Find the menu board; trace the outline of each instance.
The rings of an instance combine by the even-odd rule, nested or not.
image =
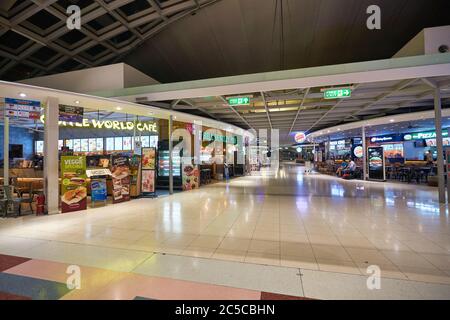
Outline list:
[[[381,146],[378,146],[374,147],[368,147],[368,159],[369,175],[369,179],[372,180],[379,180],[384,181],[385,179],[385,163],[383,147]]]
[[[156,148],[142,148],[142,172],[141,187],[143,195],[149,195],[155,193],[155,180],[156,158]]]
[[[123,138],[121,137],[115,137],[114,140],[114,150],[123,150]]]
[[[183,190],[191,190],[199,188],[200,182],[200,172],[197,165],[185,164],[183,164],[182,185]]]
[[[89,151],[94,152],[92,151],[97,151],[97,142],[95,138],[91,138],[93,139],[89,139]]]
[[[129,161],[128,157],[124,156],[112,156],[112,166],[111,170],[112,174],[113,190],[113,203],[117,203],[131,200],[130,199],[130,174]]]
[[[112,137],[108,138],[106,138],[106,150],[109,151],[113,151],[114,149],[114,138]]]
[[[123,150],[131,150],[132,144],[132,137],[123,137]]]
[[[62,213],[87,209],[87,199],[86,176],[86,156],[61,156],[61,208]]]
[[[81,146],[80,151],[85,152],[89,151],[89,146],[88,139],[81,139],[81,144],[80,144]]]

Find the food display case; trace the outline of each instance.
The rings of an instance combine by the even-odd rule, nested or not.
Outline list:
[[[157,186],[163,188],[167,188],[169,185],[169,147],[168,140],[163,140],[158,143],[158,149],[157,182]],[[182,187],[181,162],[181,154],[173,154],[173,182],[174,188],[181,189]]]

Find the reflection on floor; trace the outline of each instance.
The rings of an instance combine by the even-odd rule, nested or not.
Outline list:
[[[313,174],[305,175],[300,167],[286,166],[277,171],[264,171],[257,175],[240,178],[191,191],[154,199],[142,199],[81,212],[60,215],[0,220],[0,253],[67,264],[72,264],[120,273],[180,280],[249,290],[315,298],[450,298],[450,232],[448,210],[438,203],[436,189],[424,186],[341,180],[333,177]],[[373,264],[381,268],[381,290],[367,290],[367,268]],[[57,280],[48,278],[36,277],[52,281]]]

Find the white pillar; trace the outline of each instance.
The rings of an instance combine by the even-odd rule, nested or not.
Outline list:
[[[435,88],[434,99],[435,123],[436,138],[437,154],[437,167],[438,181],[439,203],[446,203],[445,185],[444,168],[443,143],[442,126],[441,103],[441,98],[439,86]]]
[[[365,126],[363,126],[362,129],[362,139],[363,157],[363,180],[366,180],[367,178],[367,154],[366,137]]]
[[[172,136],[172,125],[173,127],[172,118],[172,114],[171,116],[170,114],[168,123],[169,145],[169,194],[173,194],[173,158],[172,151],[173,153]]]
[[[58,125],[59,115],[59,103],[57,98],[49,97],[47,101],[47,104],[44,110],[45,114],[44,137],[44,184],[47,207],[48,214],[54,214],[59,212],[59,168],[58,149],[59,129]]]
[[[10,185],[9,184],[9,119],[6,114],[6,110],[4,110],[5,115],[4,116],[4,140],[3,144],[4,144],[3,150],[4,152],[4,172],[3,176],[4,178],[3,182],[4,186]]]

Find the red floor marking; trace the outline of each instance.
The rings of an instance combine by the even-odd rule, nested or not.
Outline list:
[[[16,295],[8,293],[2,292],[0,292],[0,300],[31,300],[31,298],[23,296]]]
[[[261,292],[261,300],[312,300],[312,299],[304,297],[293,296],[280,294],[265,292]]]
[[[0,272],[1,272],[16,266],[28,261],[32,259],[20,257],[7,255],[0,254]]]

